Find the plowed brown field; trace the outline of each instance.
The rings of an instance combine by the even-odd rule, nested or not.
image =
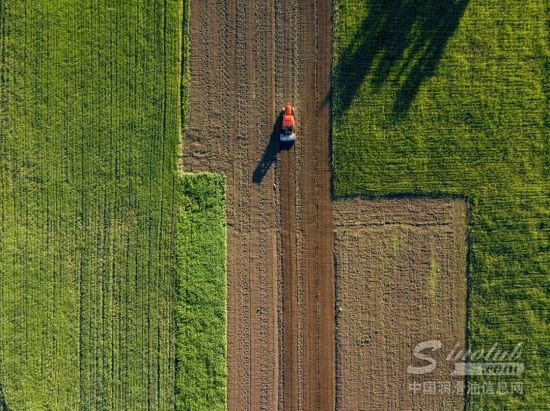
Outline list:
[[[191,46],[191,73],[190,116],[182,162],[187,171],[212,171],[227,174],[228,270],[228,406],[229,410],[333,410],[335,397],[334,279],[333,271],[328,125],[329,115],[327,103],[330,71],[330,10],[328,1],[301,0],[281,1],[191,0],[190,42]],[[296,106],[299,139],[292,149],[282,149],[278,144],[277,116],[286,101]]]
[[[465,342],[466,301],[466,204],[460,200],[405,199],[368,201],[354,199],[335,202],[335,245],[338,319],[337,324],[338,354],[338,410],[463,410],[463,396],[458,388],[465,381],[449,377],[454,366],[445,360],[447,353],[458,343],[463,349]],[[440,340],[444,346],[436,352],[425,351],[438,361],[436,369],[431,374],[413,375],[407,373],[408,365],[422,366],[428,363],[414,358],[411,353],[417,344],[429,340]],[[436,392],[430,391],[434,383]]]

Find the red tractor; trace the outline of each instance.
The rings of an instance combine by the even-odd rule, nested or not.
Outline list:
[[[282,131],[280,135],[280,142],[293,142],[296,140],[295,127],[296,125],[294,115],[294,109],[290,104],[286,104],[284,109],[284,113],[282,119]]]

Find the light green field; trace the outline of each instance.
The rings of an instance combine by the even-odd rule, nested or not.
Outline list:
[[[86,2],[74,0],[24,2],[17,0],[0,1],[0,51],[0,393],[11,410],[173,409],[174,405],[175,352],[173,310],[176,261],[176,192],[181,186],[175,174],[180,122],[180,93],[182,1],[131,0]]]
[[[178,224],[178,252],[177,301],[175,309],[176,333],[176,409],[181,410],[205,411],[226,410],[226,290],[227,286],[226,273],[225,181],[225,177],[206,173],[188,174],[183,178],[183,204]]]
[[[550,353],[548,312],[550,276],[548,260],[549,193],[548,100],[548,5],[542,0],[481,1],[431,0],[421,2],[390,0],[338,0],[335,7],[333,144],[334,188],[337,196],[364,194],[375,196],[410,194],[463,196],[469,201],[469,290],[469,341],[471,347],[488,348],[496,341],[503,348],[522,342],[526,373],[523,378],[506,380],[523,382],[525,392],[503,395],[477,395],[468,397],[470,408],[487,410],[544,409],[550,402],[548,359]]]

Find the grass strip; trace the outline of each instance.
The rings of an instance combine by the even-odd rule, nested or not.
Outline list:
[[[208,173],[184,174],[182,181],[183,198],[177,227],[178,249],[177,284],[177,301],[175,307],[176,337],[176,410],[226,410],[227,373],[226,368],[226,290],[227,286],[226,271],[225,179],[223,176]]]

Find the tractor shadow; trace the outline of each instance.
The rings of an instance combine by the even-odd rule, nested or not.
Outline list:
[[[421,85],[434,74],[449,38],[453,35],[463,15],[469,0],[427,0],[420,2],[413,0],[370,0],[367,15],[347,46],[341,51],[335,67],[335,88],[337,92],[336,105],[337,110],[336,119],[346,112],[367,77],[373,92],[386,84],[395,90],[391,111],[394,119],[398,119],[407,112]]]
[[[260,184],[272,165],[272,164],[276,162],[278,153],[283,150],[287,150],[291,148],[294,143],[280,143],[279,138],[281,131],[281,125],[283,114],[282,110],[275,121],[269,141],[258,164],[253,173],[252,178],[253,183]]]

